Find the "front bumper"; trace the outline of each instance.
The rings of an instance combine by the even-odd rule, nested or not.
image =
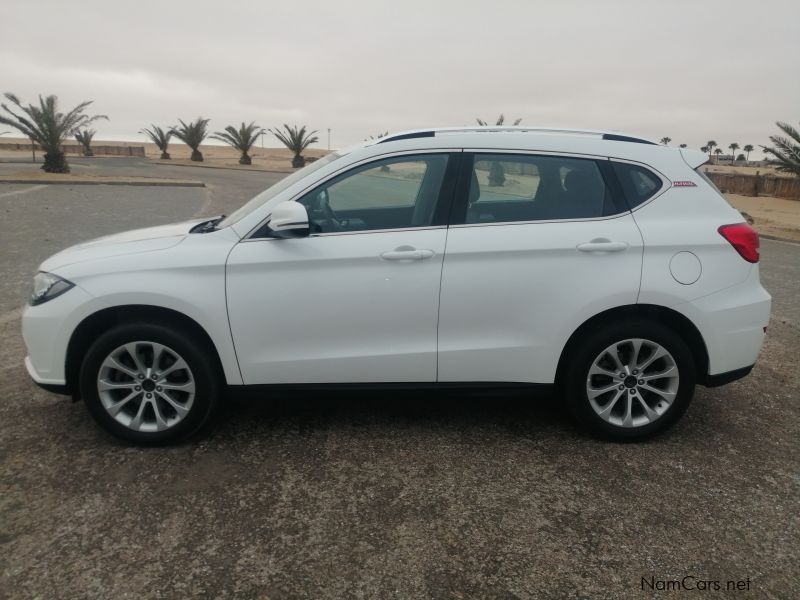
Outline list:
[[[40,305],[26,307],[22,316],[22,334],[28,353],[25,359],[25,366],[32,380],[46,389],[67,388],[65,369],[68,345],[72,334],[83,319],[105,306],[77,285],[67,292],[50,301]]]
[[[46,391],[57,394],[66,395],[71,395],[72,393],[66,384],[53,383],[49,383],[38,374],[29,356],[25,356],[24,363],[27,371],[30,377],[35,384]]]

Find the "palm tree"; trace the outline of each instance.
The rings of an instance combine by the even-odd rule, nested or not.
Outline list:
[[[503,113],[501,113],[496,122],[496,126],[503,126],[505,121]],[[480,126],[488,126],[488,123],[477,117],[477,121]],[[519,118],[514,121],[513,125],[518,126],[521,122],[523,118]]]
[[[770,136],[770,139],[774,145],[774,147],[761,146],[766,156],[772,155],[774,159],[768,159],[767,163],[775,167],[777,171],[792,173],[800,178],[800,132],[788,123],[781,122],[777,122],[776,125],[787,136],[779,135]]]
[[[666,146],[667,145],[672,141],[671,138],[667,137],[663,137],[662,139],[661,137],[660,143]]]
[[[243,122],[238,130],[233,126],[227,126],[223,132],[216,132],[209,137],[225,142],[242,153],[238,164],[247,165],[252,165],[252,160],[248,153],[251,148],[256,142],[258,138],[261,134],[267,131],[253,122],[247,125]]]
[[[700,149],[701,151],[705,153],[709,153],[709,157],[710,155],[710,148],[709,150],[708,146],[702,146]]]
[[[687,148],[687,144],[683,143],[678,146],[681,148]]]
[[[740,148],[739,144],[734,142],[734,143],[729,144],[728,148],[731,150],[732,162],[732,163],[735,162],[736,151]]]
[[[197,162],[203,162],[203,154],[198,150],[201,144],[208,135],[207,128],[210,119],[205,119],[199,117],[194,121],[187,124],[179,119],[180,125],[171,127],[170,133],[185,143],[192,149],[191,160]]]
[[[268,129],[294,154],[292,161],[292,167],[297,168],[305,166],[305,159],[301,153],[311,144],[318,142],[318,137],[315,136],[317,130],[306,133],[306,125],[299,129],[296,125],[293,127],[283,124],[285,131]]]
[[[503,165],[499,162],[491,162],[489,170],[489,186],[496,187],[503,186],[505,182],[505,174]],[[503,126],[505,121],[504,114],[501,113],[496,122],[495,126]],[[487,122],[477,117],[478,126],[488,126]],[[521,122],[523,118],[519,118],[514,121],[513,125],[518,126]]]
[[[719,157],[723,152],[721,148],[717,147],[713,152],[716,156],[717,158],[716,163],[719,164]]]
[[[743,150],[746,154],[746,162],[749,162],[749,158],[750,152],[754,151],[754,146],[750,144],[746,144],[743,148]]]
[[[711,158],[711,154],[714,148],[718,146],[717,142],[713,140],[711,140],[706,143],[706,147],[709,154],[709,158]]]
[[[108,119],[105,115],[86,116],[85,111],[92,101],[84,101],[65,114],[58,111],[58,96],[50,95],[45,97],[39,96],[39,104],[23,106],[18,97],[11,93],[6,93],[5,97],[21,115],[4,103],[0,105],[11,117],[0,115],[0,124],[12,126],[41,147],[45,153],[42,169],[48,173],[67,173],[71,172],[62,148],[63,142],[77,131],[100,119]]]
[[[494,187],[500,187],[504,185],[506,179],[503,165],[499,162],[495,162],[490,163],[489,174],[489,186]],[[501,113],[496,122],[496,126],[503,126],[505,121],[504,114]],[[478,126],[488,126],[487,122],[477,117]],[[521,122],[522,118],[519,118],[514,121],[513,125],[518,126]]]
[[[173,134],[173,130],[168,130],[166,131],[156,125],[152,125],[150,129],[144,128],[139,132],[148,136],[152,142],[156,145],[161,152],[160,159],[165,160],[171,159],[171,157],[167,150],[168,150],[169,141]]]
[[[94,152],[91,148],[91,143],[96,131],[92,129],[82,129],[84,130],[77,131],[74,136],[77,142],[83,146],[83,155],[89,157],[94,156]]]

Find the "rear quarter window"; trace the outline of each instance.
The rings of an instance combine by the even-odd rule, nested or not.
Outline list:
[[[663,188],[664,184],[661,178],[650,170],[642,166],[626,163],[621,163],[612,161],[613,167],[631,209],[638,206],[654,196]]]

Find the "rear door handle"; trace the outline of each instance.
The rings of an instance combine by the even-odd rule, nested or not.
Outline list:
[[[435,253],[433,250],[425,249],[418,249],[408,246],[396,248],[395,250],[385,252],[380,255],[382,259],[390,261],[417,261],[433,257]]]
[[[593,240],[579,244],[576,247],[578,251],[590,253],[617,252],[626,250],[629,246],[626,242],[613,242],[606,238],[595,238]]]

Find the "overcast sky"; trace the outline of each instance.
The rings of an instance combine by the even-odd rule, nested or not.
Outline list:
[[[31,102],[38,93],[56,93],[64,106],[93,98],[93,112],[108,114],[111,121],[98,123],[98,139],[143,139],[136,134],[142,126],[175,124],[177,118],[210,117],[212,130],[251,119],[264,127],[298,123],[320,130],[320,147],[327,146],[327,128],[333,130],[333,147],[344,146],[380,132],[435,126],[474,125],[476,116],[493,121],[501,111],[508,119],[523,118],[523,124],[617,130],[699,147],[712,138],[725,148],[729,142],[763,144],[775,132],[774,121],[800,122],[800,0],[719,1],[647,0],[457,1],[431,0],[219,1],[136,0],[129,1],[4,0],[0,30],[0,91],[11,91]]]

